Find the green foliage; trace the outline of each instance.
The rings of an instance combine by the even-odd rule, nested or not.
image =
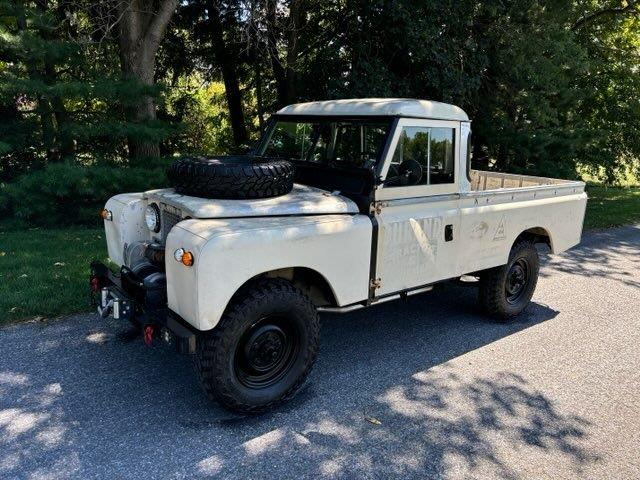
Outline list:
[[[576,78],[576,88],[585,93],[577,110],[584,123],[588,134],[581,145],[579,158],[581,163],[591,174],[608,183],[624,183],[624,179],[630,175],[640,179],[640,134],[637,127],[640,123],[640,32],[640,5],[636,5],[636,15],[611,15],[603,16],[583,26],[576,32],[577,40],[588,54],[590,63],[590,74]],[[585,1],[587,11],[602,11],[601,2]]]
[[[68,159],[92,157],[117,162],[127,155],[126,140],[133,137],[142,141],[160,142],[171,135],[175,129],[171,124],[161,121],[127,121],[125,113],[134,108],[144,95],[160,100],[164,93],[162,85],[144,85],[130,79],[123,79],[114,50],[109,42],[100,43],[91,41],[89,36],[95,25],[85,2],[56,2],[0,1],[0,115],[0,179],[9,180],[25,172],[39,169],[47,163]]]
[[[0,186],[0,218],[12,218],[25,224],[53,227],[68,225],[100,225],[98,213],[108,198],[118,193],[148,190],[166,185],[165,171],[169,160],[159,160],[155,165],[151,164],[144,167],[128,167],[105,165],[83,166],[67,162],[51,164],[40,170],[20,177],[14,182]]]
[[[422,1],[348,0],[337,2],[296,1],[266,2],[210,2],[195,0],[180,2],[157,56],[154,85],[123,79],[116,17],[111,2],[0,0],[0,180],[5,182],[0,194],[5,213],[38,223],[46,218],[34,205],[19,205],[10,193],[29,184],[28,175],[35,176],[29,187],[37,191],[44,177],[66,199],[79,194],[78,210],[85,202],[98,204],[98,191],[91,201],[78,177],[95,180],[90,171],[116,166],[113,173],[141,165],[128,147],[131,141],[159,143],[161,155],[224,153],[233,150],[238,115],[232,128],[225,85],[234,85],[241,94],[240,105],[246,129],[255,139],[259,123],[284,103],[333,98],[386,96],[434,99],[459,105],[472,117],[474,164],[479,168],[570,178],[583,176],[613,184],[640,177],[640,4],[610,0],[507,0]],[[150,98],[157,104],[158,120],[140,120],[135,113],[141,98]],[[67,174],[57,173],[52,164],[66,161]],[[128,190],[125,178],[115,191]],[[220,22],[212,22],[211,7]]]
[[[165,147],[181,154],[224,154],[233,148],[231,131],[224,99],[224,85],[219,82],[206,83],[196,74],[179,79],[168,95],[163,114],[169,121],[182,124],[180,130],[166,142]]]

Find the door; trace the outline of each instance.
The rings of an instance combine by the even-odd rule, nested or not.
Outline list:
[[[390,145],[388,156],[383,165],[381,175],[383,182],[376,191],[376,215],[378,233],[375,278],[378,284],[374,296],[381,296],[415,288],[455,276],[460,220],[459,200],[460,152],[460,122],[411,119],[400,119]]]

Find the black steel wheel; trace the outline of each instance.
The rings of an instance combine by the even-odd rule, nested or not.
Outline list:
[[[220,322],[214,329],[199,338],[195,363],[203,389],[208,396],[230,410],[245,413],[258,413],[269,409],[292,397],[304,383],[315,361],[319,345],[319,319],[315,306],[308,297],[289,282],[281,279],[261,279],[242,289],[232,301]]]
[[[539,257],[534,244],[527,240],[523,239],[517,241],[511,249],[508,264],[481,272],[479,286],[479,298],[481,306],[486,313],[499,320],[505,321],[521,313],[529,303],[536,288],[539,270]]]
[[[524,256],[512,263],[507,274],[505,284],[505,294],[507,302],[512,305],[517,305],[523,295],[525,295],[527,291],[527,286],[529,282],[531,269],[528,261]]]
[[[235,353],[234,364],[235,373],[241,383],[247,387],[258,389],[272,386],[278,382],[290,369],[293,365],[299,349],[298,331],[286,317],[276,316],[270,316],[260,320],[251,326],[241,338]]]

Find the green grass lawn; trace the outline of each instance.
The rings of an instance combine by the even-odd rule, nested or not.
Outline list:
[[[604,228],[621,225],[640,222],[640,187],[607,187],[591,184],[587,186],[587,193],[589,197],[584,225],[584,229]]]
[[[67,229],[61,230],[19,229],[15,226],[5,227],[0,226],[0,323],[17,320],[41,317],[47,318],[89,310],[88,301],[88,266],[92,259],[106,260],[106,247],[102,229]],[[588,190],[589,199],[585,221],[585,228],[603,228],[631,223],[640,222],[640,187],[627,187],[623,188],[589,185]]]
[[[0,324],[9,321],[43,317],[51,317],[89,310],[88,284],[89,264],[92,259],[107,259],[106,246],[102,229],[76,229],[54,230],[31,229],[21,230],[5,230],[0,227]]]

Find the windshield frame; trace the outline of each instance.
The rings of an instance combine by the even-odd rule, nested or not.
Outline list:
[[[277,122],[318,123],[343,122],[387,124],[385,135],[380,145],[376,154],[373,169],[376,176],[380,175],[389,144],[393,136],[396,122],[398,117],[385,115],[364,115],[358,116],[336,115],[281,115],[275,114],[269,118],[261,136],[255,147],[256,156],[261,156],[265,149]],[[355,166],[349,163],[342,165],[335,162],[326,162],[318,163],[292,158],[284,158],[295,164],[306,165],[310,166],[319,165],[338,170],[344,169],[351,170],[368,170],[371,169],[364,166]]]

